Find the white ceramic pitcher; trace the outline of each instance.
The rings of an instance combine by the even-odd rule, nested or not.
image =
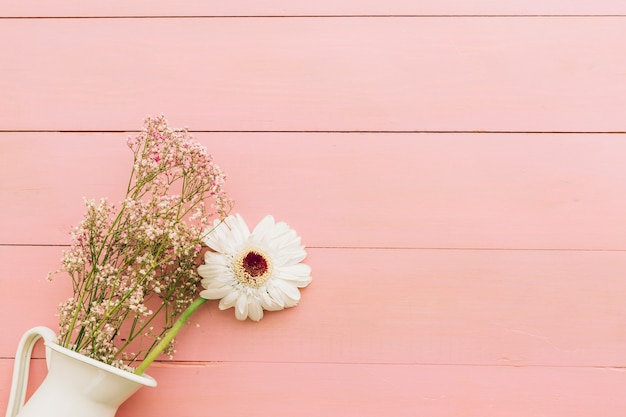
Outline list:
[[[156,387],[156,381],[148,375],[137,375],[97,361],[60,346],[56,343],[57,337],[54,331],[46,327],[39,326],[27,331],[19,342],[15,360],[12,383],[6,417],[113,417],[121,404],[143,386]],[[48,369],[48,373],[44,380],[26,404],[24,403],[28,379],[30,358],[35,342],[40,338],[44,339]]]

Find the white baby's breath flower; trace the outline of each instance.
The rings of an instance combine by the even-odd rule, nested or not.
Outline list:
[[[274,311],[295,306],[300,299],[300,289],[311,283],[311,270],[309,266],[300,262],[306,257],[306,252],[295,231],[283,222],[276,223],[271,215],[265,216],[251,233],[243,218],[239,214],[227,217],[221,222],[217,219],[214,224],[214,230],[205,237],[204,242],[212,251],[205,253],[205,264],[198,268],[204,289],[199,296],[208,299],[220,299],[219,308],[223,310],[234,307],[237,320],[244,320],[249,317],[256,322],[263,317],[263,310]]]

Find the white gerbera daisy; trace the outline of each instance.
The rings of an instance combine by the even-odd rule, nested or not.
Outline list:
[[[202,286],[206,289],[199,293],[201,297],[208,299],[220,299],[219,306],[220,310],[235,307],[236,319],[243,320],[249,317],[256,322],[263,317],[263,310],[274,311],[296,306],[300,298],[300,290],[311,282],[311,270],[309,266],[300,262],[306,257],[306,252],[295,231],[283,222],[276,223],[271,215],[265,216],[251,233],[241,215],[229,216],[222,221],[216,220],[214,224],[214,230],[204,239],[204,243],[212,250],[205,253],[205,263],[198,268],[198,272],[202,278]]]

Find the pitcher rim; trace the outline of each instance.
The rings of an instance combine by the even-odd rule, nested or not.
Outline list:
[[[43,343],[49,348],[73,358],[98,367],[106,371],[140,384],[149,387],[157,387],[157,382],[154,378],[147,374],[138,375],[133,373],[96,360],[88,357],[77,352],[66,348],[56,343],[50,342]]]

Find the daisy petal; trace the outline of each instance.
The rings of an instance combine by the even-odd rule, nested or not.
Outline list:
[[[217,265],[202,265],[198,267],[198,273],[201,277],[210,279],[213,278],[218,278],[223,275],[225,267]]]
[[[272,298],[268,293],[267,291],[262,291],[260,294],[260,299],[261,305],[265,310],[270,311],[277,311],[282,309],[284,308],[280,305],[274,300]]]
[[[300,299],[300,293],[297,287],[285,281],[277,280],[276,285],[281,292],[282,292],[286,307],[291,307],[297,305]]]
[[[248,314],[248,302],[247,297],[244,293],[240,293],[235,306],[235,314],[237,319],[240,320],[244,320],[247,318]]]
[[[311,269],[308,265],[304,264],[298,264],[294,265],[290,265],[282,266],[276,271],[276,277],[284,280],[293,282],[294,285],[301,288],[306,286],[310,283],[312,279],[310,275]]]
[[[271,238],[271,234],[275,223],[273,216],[267,214],[257,225],[254,229],[251,235],[258,240],[269,239]]]
[[[249,228],[243,218],[237,213],[234,217],[234,221],[230,225],[233,229],[233,233],[237,241],[244,242],[247,240],[250,234]]]
[[[228,287],[221,287],[219,288],[209,288],[204,290],[199,293],[202,298],[214,300],[216,299],[220,299],[228,295],[232,288]]]
[[[220,300],[219,306],[220,310],[224,310],[235,306],[235,304],[238,298],[238,292],[233,291]]]
[[[269,285],[267,288],[268,293],[276,305],[281,309],[285,308],[285,303],[284,298],[282,292],[277,289],[274,285]]]
[[[239,215],[233,216],[232,215],[227,217],[222,221],[216,220],[214,223],[213,229],[205,231],[206,236],[202,241],[210,248],[221,253],[227,253],[231,252],[242,245],[247,240],[250,233],[246,223]]]
[[[263,310],[261,306],[259,301],[253,300],[248,305],[248,315],[252,321],[258,321],[262,319],[263,317]]]

